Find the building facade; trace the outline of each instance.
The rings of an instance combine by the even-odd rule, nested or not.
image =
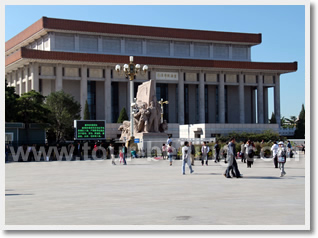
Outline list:
[[[164,107],[164,117],[174,129],[176,125],[193,124],[218,124],[218,128],[223,124],[231,124],[244,125],[259,124],[259,128],[268,123],[268,88],[274,88],[274,109],[278,126],[280,122],[280,74],[297,71],[297,63],[251,62],[251,47],[261,43],[261,34],[206,31],[153,27],[126,25],[68,20],[43,17],[25,30],[6,42],[6,78],[8,85],[16,87],[16,92],[20,95],[33,89],[46,96],[52,92],[61,90],[72,95],[82,105],[82,117],[86,100],[88,101],[91,119],[105,120],[112,130],[108,132],[113,136],[116,126],[110,124],[115,123],[123,106],[129,113],[130,97],[129,80],[115,71],[115,65],[128,63],[130,55],[134,56],[134,61],[139,64],[148,64],[149,70],[145,75],[137,75],[134,81],[134,94],[139,84],[153,78],[156,82],[157,100],[162,98],[170,103]]]

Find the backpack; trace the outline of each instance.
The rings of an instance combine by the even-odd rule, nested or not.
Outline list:
[[[286,157],[286,150],[284,148],[281,153],[281,157]]]
[[[172,153],[173,152],[171,147],[169,146],[167,151],[168,153]]]
[[[248,152],[248,154],[249,158],[253,158],[254,157],[254,153],[253,149],[249,149]]]

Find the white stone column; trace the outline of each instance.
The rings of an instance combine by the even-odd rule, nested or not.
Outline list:
[[[63,85],[62,66],[61,64],[57,64],[56,67],[56,74],[55,85],[55,89],[56,93],[57,91],[61,91],[63,89]]]
[[[155,84],[155,89],[156,87],[156,70],[155,69],[151,69],[150,74],[150,79],[154,80]]]
[[[30,66],[26,66],[24,69],[24,77],[23,77],[25,80],[25,92],[29,92],[30,90],[28,82],[29,82],[28,71],[28,67]]]
[[[247,51],[248,49],[248,61],[251,61],[251,47],[248,47]]]
[[[54,51],[55,49],[55,33],[54,32],[50,32],[49,37],[49,43],[50,51]]]
[[[111,98],[112,100],[111,93],[111,71],[110,67],[107,67],[105,70],[105,78],[104,87],[105,105],[105,117],[106,123],[112,123],[112,107]]]
[[[19,68],[18,71],[18,76],[19,88],[19,92],[18,92],[20,96],[21,96],[23,92],[22,87],[23,89],[23,84],[22,79],[23,77],[22,72],[22,68]]]
[[[199,83],[199,116],[199,122],[201,123],[205,123],[205,91],[204,74],[201,70],[200,74]]]
[[[264,100],[263,98],[264,102],[264,123],[267,124],[268,124],[269,119],[268,114],[268,88],[264,87],[263,90]]]
[[[263,124],[264,122],[264,111],[263,94],[263,75],[259,74],[258,77],[257,97],[257,108],[258,122],[259,124]]]
[[[252,90],[251,94],[252,92],[252,123],[256,123],[256,97],[255,93],[256,95],[256,91],[253,87],[251,90]]]
[[[126,90],[127,94],[126,103],[127,106],[126,111],[129,118],[130,121],[131,116],[130,111],[131,107],[130,104],[131,106],[130,101],[130,91],[131,93],[130,86],[130,81],[128,78],[127,81],[126,85],[127,91]]]
[[[219,93],[219,123],[225,123],[225,97],[224,80],[224,73],[220,73],[219,76],[218,95]]]
[[[185,121],[184,114],[184,73],[181,69],[179,72],[178,81],[178,123],[181,125],[183,125]]]
[[[34,62],[36,63],[32,63],[31,70],[31,89],[36,91],[39,92],[39,67],[38,63]]]
[[[84,111],[85,105],[87,98],[87,66],[85,65],[84,64],[81,68],[81,74],[80,91],[80,95],[81,113],[81,117],[83,120],[84,116]]]
[[[240,123],[243,124],[245,123],[245,108],[244,95],[245,97],[244,90],[244,76],[241,72],[241,74],[239,74],[239,104],[240,116],[239,114],[240,119]]]
[[[280,76],[278,73],[276,76],[275,74],[275,79],[274,96],[274,113],[276,118],[276,122],[280,127]]]

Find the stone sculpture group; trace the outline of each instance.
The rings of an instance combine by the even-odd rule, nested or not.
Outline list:
[[[140,133],[159,133],[163,132],[168,129],[167,122],[165,121],[161,122],[161,116],[162,110],[160,104],[157,102],[155,90],[155,83],[152,79],[138,86],[137,96],[136,98],[136,102],[132,109],[135,113],[134,114],[134,135],[138,135]],[[121,125],[118,130],[122,131],[120,140],[124,141],[130,139],[130,121],[124,121],[122,125]]]

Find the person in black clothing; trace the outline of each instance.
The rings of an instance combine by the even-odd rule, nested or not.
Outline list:
[[[219,157],[220,147],[218,143],[218,142],[217,140],[214,146],[215,152],[215,163],[216,163],[220,161]]]
[[[189,146],[190,144],[191,154],[191,165],[194,166],[195,151],[195,148],[193,144],[192,143],[191,141],[190,143]]]
[[[123,154],[123,165],[127,165],[126,161],[127,155],[127,148],[124,143],[122,144],[123,146],[122,150]]]
[[[81,160],[82,146],[80,142],[79,141],[75,147],[74,152],[74,156],[75,154],[77,158],[78,156]]]
[[[232,173],[233,178],[234,176],[238,178],[242,178],[242,177],[239,170],[238,171],[238,166],[236,160],[236,153],[235,142],[235,138],[231,138],[228,147],[228,151],[227,156],[228,154],[228,167],[224,174],[225,177],[230,178],[231,178],[230,174],[230,170]]]

